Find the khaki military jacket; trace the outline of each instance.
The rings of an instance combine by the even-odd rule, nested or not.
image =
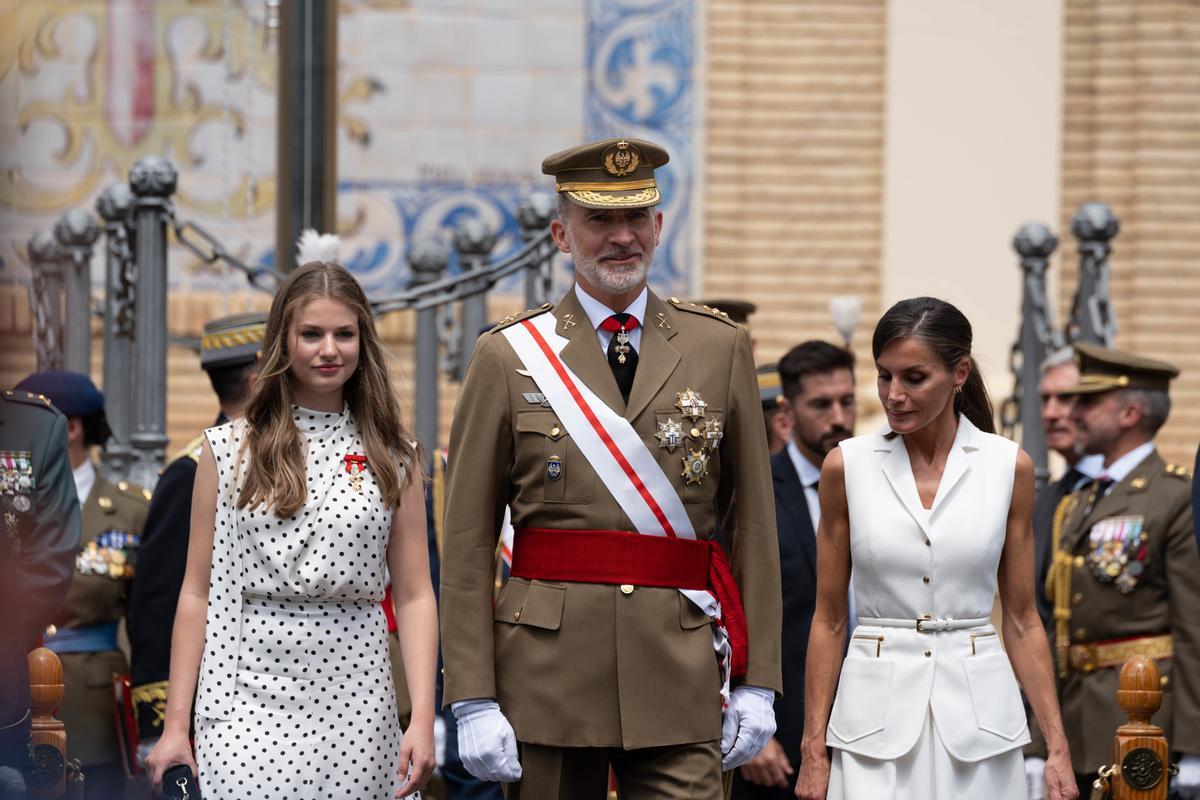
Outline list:
[[[1073,495],[1077,502],[1063,525],[1064,542],[1069,542],[1072,553],[1070,638],[1073,645],[1171,633],[1175,657],[1156,661],[1163,681],[1163,703],[1153,722],[1164,729],[1173,751],[1200,755],[1200,556],[1197,551],[1190,500],[1190,477],[1185,469],[1166,465],[1156,452],[1150,454],[1084,516],[1089,491],[1086,487]],[[1075,772],[1092,772],[1111,761],[1112,740],[1117,727],[1127,721],[1116,700],[1120,667],[1105,667],[1086,671],[1074,669],[1059,684],[1062,714]],[[1102,535],[1122,524],[1141,524],[1142,545],[1130,547],[1124,567],[1111,566],[1110,582],[1095,577],[1112,559],[1097,547]],[[1054,648],[1053,623],[1049,638]]]
[[[495,697],[522,742],[550,745],[639,748],[718,739],[721,725],[720,683],[709,619],[674,589],[643,587],[623,592],[618,586],[510,579],[493,605],[494,553],[506,505],[517,528],[636,530],[572,441],[552,408],[543,407],[535,384],[498,328],[479,339],[458,403],[451,432],[441,588],[445,702]],[[780,575],[770,469],[748,335],[741,327],[702,307],[649,295],[635,381],[626,407],[589,319],[571,289],[559,304],[534,313],[554,313],[559,334],[570,340],[560,357],[602,400],[630,421],[677,490],[700,538],[713,538],[719,525],[743,599],[749,632],[749,661],[745,683],[780,691]],[[725,434],[700,484],[684,484],[683,445],[669,453],[655,437],[660,422],[682,420],[686,437],[694,423],[682,419],[676,396],[690,388],[708,402],[706,417],[720,421]],[[685,438],[683,444],[699,450],[700,438]]]
[[[137,548],[135,537],[141,537],[149,504],[149,492],[123,481],[115,485],[97,473],[95,483],[81,511],[81,540],[74,574],[64,602],[53,623],[59,629],[104,623],[118,623],[124,615],[136,564]],[[112,674],[126,674],[128,667],[125,655],[118,650],[102,652],[62,654],[65,693],[59,716],[67,727],[70,758],[79,758],[83,765],[115,762],[120,759],[113,710]]]

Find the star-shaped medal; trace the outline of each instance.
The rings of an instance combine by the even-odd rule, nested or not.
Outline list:
[[[616,344],[613,351],[617,354],[617,359],[619,364],[625,364],[631,349],[629,344],[630,340],[630,334],[623,328],[616,333]]]
[[[658,423],[658,431],[655,435],[659,442],[659,446],[671,452],[680,444],[682,436],[682,424],[669,418]]]
[[[683,459],[683,469],[682,476],[687,484],[699,485],[707,474],[708,454],[704,449],[694,451],[688,450]]]
[[[704,417],[707,404],[702,398],[700,394],[689,388],[684,391],[677,393],[676,407],[681,411],[683,417],[686,419],[696,420]]]

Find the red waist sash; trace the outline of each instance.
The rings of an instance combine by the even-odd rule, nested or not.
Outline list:
[[[515,531],[511,575],[518,578],[618,585],[627,584],[712,592],[720,604],[722,617],[719,623],[725,626],[732,650],[732,677],[739,678],[746,674],[748,651],[747,627],[740,594],[725,553],[716,541],[660,537],[623,531],[520,528]]]

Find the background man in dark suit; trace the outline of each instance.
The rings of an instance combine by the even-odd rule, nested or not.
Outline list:
[[[742,800],[783,800],[793,797],[794,772],[799,768],[800,743],[804,722],[804,672],[810,625],[815,603],[816,531],[820,514],[817,485],[824,456],[841,441],[853,435],[856,413],[853,353],[824,341],[808,341],[790,350],[778,364],[784,402],[782,406],[790,419],[792,435],[785,448],[771,459],[780,553],[783,605],[782,662],[784,693],[775,703],[777,733],[760,754],[737,771],[732,797]]]

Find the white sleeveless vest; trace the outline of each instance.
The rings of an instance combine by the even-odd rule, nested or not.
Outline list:
[[[902,436],[887,437],[887,430],[841,442],[850,525],[855,598],[860,619],[933,620],[923,627],[937,627],[937,620],[987,619],[992,611],[1015,473],[1017,444],[999,436],[983,433],[963,416],[930,512],[923,510]],[[943,743],[956,759],[970,763],[1022,746],[1030,741],[1023,704],[1010,663],[991,624],[956,630],[920,631],[915,624],[908,628],[859,625],[853,633],[828,725],[827,745],[873,758],[892,759],[904,755],[915,745],[930,711]]]

